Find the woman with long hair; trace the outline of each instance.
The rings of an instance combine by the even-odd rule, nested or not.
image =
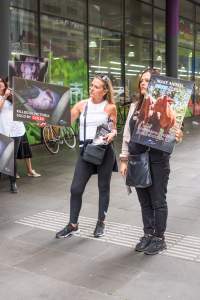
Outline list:
[[[145,188],[136,188],[137,193],[141,208],[144,234],[136,246],[134,251],[143,252],[150,255],[156,254],[165,249],[166,249],[165,233],[167,224],[168,208],[166,198],[168,181],[170,170],[169,160],[170,158],[170,154],[166,152],[152,148],[150,148],[149,152],[152,181],[152,185]],[[159,74],[158,70],[151,68],[147,68],[141,75],[139,79],[139,93],[137,101],[131,104],[127,120],[126,121],[123,137],[122,148],[120,156],[120,173],[126,177],[128,161],[128,156],[146,152],[149,147],[138,143],[135,143],[132,138],[132,134],[136,123],[143,113],[143,120],[145,115],[145,110],[143,111],[146,92],[152,74]],[[176,140],[180,141],[183,135],[181,130],[177,129],[176,132]],[[152,108],[150,105],[150,109],[148,112],[148,117],[152,115]]]
[[[10,182],[10,192],[13,193],[17,193],[18,189],[16,183],[16,160],[17,154],[19,147],[20,141],[25,132],[25,128],[23,122],[13,121],[13,110],[12,95],[11,91],[8,87],[7,82],[2,78],[0,78],[0,133],[6,136],[10,137],[14,139],[14,172],[13,176],[9,176]]]
[[[99,208],[97,222],[94,232],[94,236],[97,237],[104,235],[105,219],[109,205],[110,193],[110,184],[112,171],[116,169],[116,157],[113,149],[112,142],[116,134],[116,130],[117,114],[113,96],[113,90],[111,80],[105,75],[96,75],[91,83],[90,92],[90,99],[79,101],[71,110],[71,122],[73,123],[76,119],[80,117],[80,149],[81,147],[80,155],[76,164],[74,175],[71,186],[70,209],[70,219],[68,224],[60,231],[56,235],[57,238],[62,238],[76,233],[79,231],[78,226],[78,219],[82,203],[82,196],[86,185],[89,179],[92,175],[97,173],[98,177],[99,201]],[[85,161],[83,158],[84,151],[87,144],[92,142],[95,136],[98,125],[112,122],[112,126],[111,131],[104,138],[107,144],[105,155],[102,164],[98,166],[90,162]]]

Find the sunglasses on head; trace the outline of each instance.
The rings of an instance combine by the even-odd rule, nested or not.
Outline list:
[[[95,74],[95,77],[99,78],[104,81],[106,82],[110,82],[108,81],[110,80],[108,76],[103,74]]]

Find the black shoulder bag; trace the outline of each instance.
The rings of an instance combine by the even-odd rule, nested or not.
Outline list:
[[[152,184],[151,174],[149,160],[149,148],[146,152],[134,155],[129,155],[128,160],[128,164],[126,180],[126,185],[135,187],[140,188],[145,188],[151,186]]]
[[[86,136],[86,120],[88,105],[88,103],[87,103],[85,108],[84,115],[84,148],[83,155],[82,157],[84,161],[91,163],[95,165],[100,165],[104,162],[103,161],[105,154],[106,149],[105,145],[95,145],[91,143],[89,143],[86,145],[85,146]]]

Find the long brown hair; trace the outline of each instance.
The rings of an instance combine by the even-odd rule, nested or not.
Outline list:
[[[106,100],[111,104],[115,104],[114,95],[114,93],[112,83],[110,79],[107,75],[101,74],[96,74],[94,78],[96,78],[102,81],[104,85],[104,89],[106,92],[106,94],[104,96],[104,100]]]
[[[7,84],[6,80],[1,77],[0,76],[0,81],[4,84],[5,88],[4,88],[3,92],[4,94],[7,88],[8,88],[8,84]]]
[[[144,74],[148,72],[152,75],[160,75],[160,73],[159,69],[158,69],[151,67],[152,68],[148,68],[141,72],[143,73],[140,73],[138,83],[138,103],[139,101],[138,106],[140,107],[143,101],[144,97],[145,96],[141,94],[140,87],[141,79],[143,75]]]

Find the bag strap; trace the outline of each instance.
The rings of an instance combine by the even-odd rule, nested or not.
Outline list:
[[[86,119],[88,107],[88,101],[85,106],[84,115],[83,113],[84,119],[84,143],[86,139]]]

